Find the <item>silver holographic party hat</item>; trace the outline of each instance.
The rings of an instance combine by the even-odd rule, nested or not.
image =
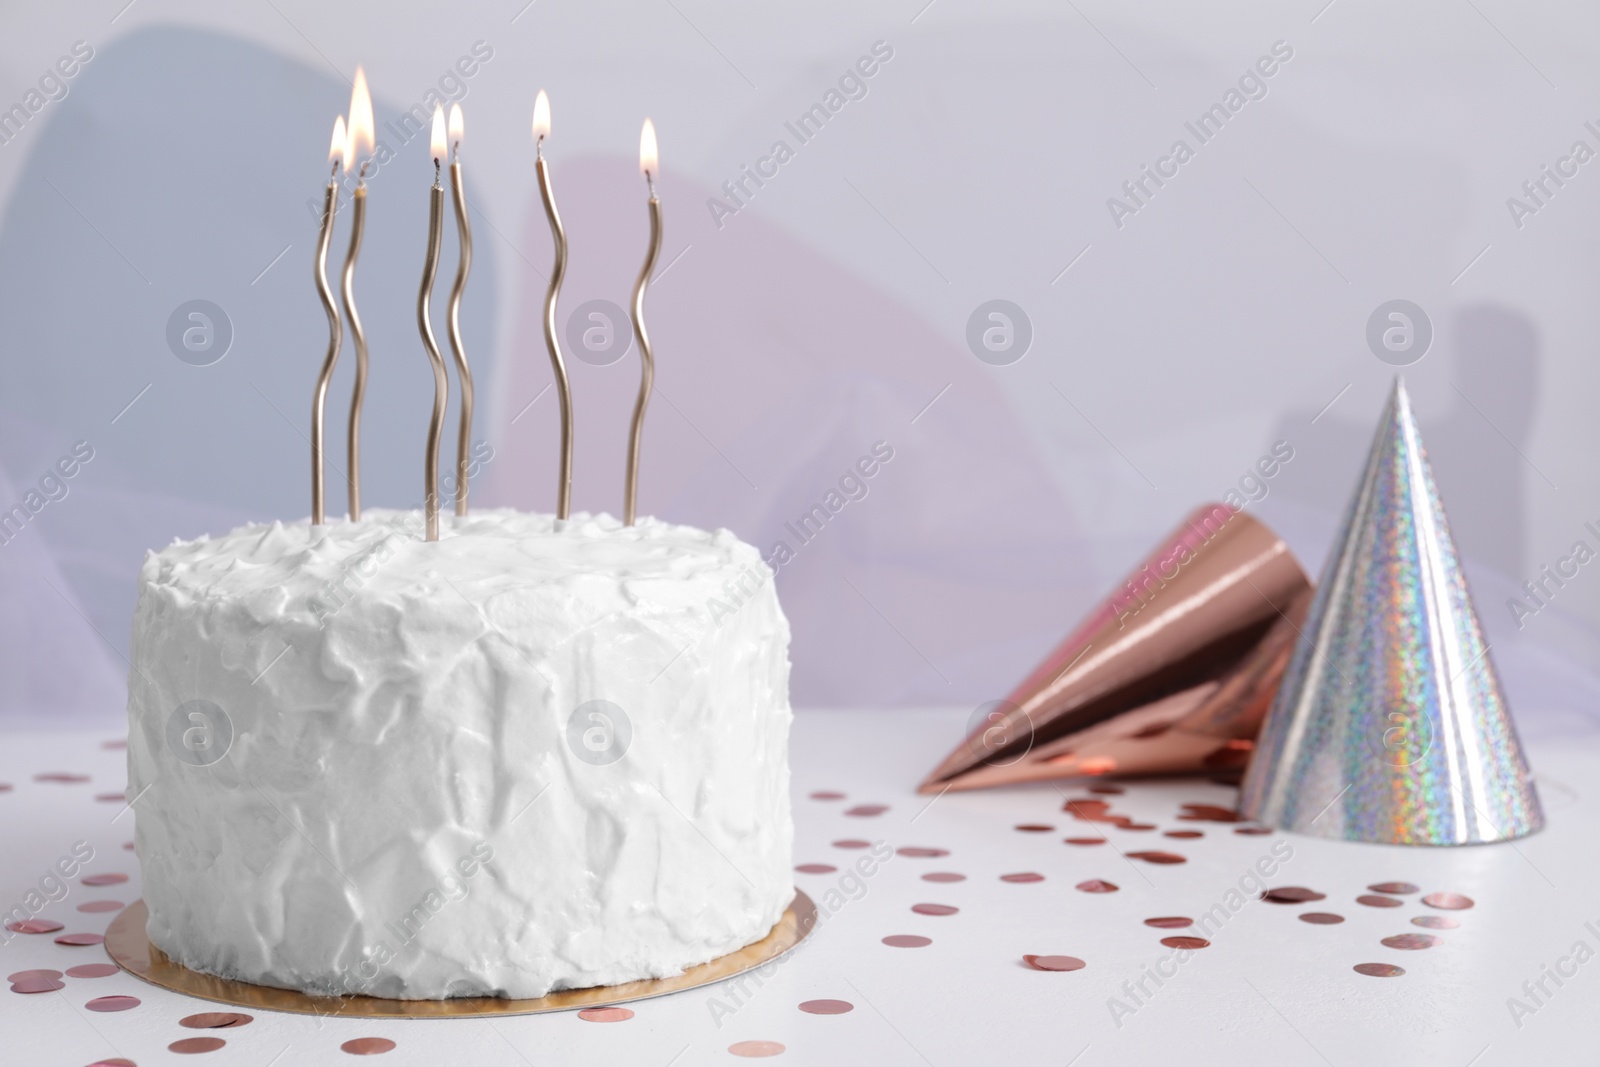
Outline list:
[[[1542,811],[1475,612],[1403,380],[1397,378],[1362,477],[1326,564],[1298,644],[1261,733],[1242,787],[1240,811],[1266,825],[1318,836],[1394,844],[1451,845],[1514,839],[1542,828]]]

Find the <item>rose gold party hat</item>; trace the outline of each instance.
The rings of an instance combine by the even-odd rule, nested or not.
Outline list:
[[[1284,671],[1310,598],[1310,581],[1280,538],[1256,519],[1219,503],[1197,509],[1006,699],[977,709],[969,737],[920,785],[928,793],[1085,775],[1139,775],[1243,767]]]

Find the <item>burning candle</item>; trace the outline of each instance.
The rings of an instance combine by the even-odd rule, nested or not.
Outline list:
[[[458,267],[448,304],[447,332],[457,368],[461,391],[460,416],[456,473],[457,480],[455,509],[457,516],[466,516],[468,512],[469,451],[474,396],[472,376],[460,333],[459,314],[461,300],[471,266],[472,241],[459,155],[464,132],[463,112],[459,104],[453,104],[449,117],[450,173],[459,244]]]
[[[431,291],[436,277],[442,237],[443,190],[440,180],[441,167],[446,154],[446,134],[444,114],[441,107],[435,105],[430,142],[436,177],[430,189],[429,231],[424,269],[419,293],[417,316],[422,340],[433,371],[435,395],[426,443],[424,477],[426,541],[437,541],[439,534],[439,511],[438,460],[441,434],[448,397],[448,381],[444,363],[431,325],[430,310]]]
[[[561,420],[561,448],[558,473],[557,518],[564,521],[569,516],[573,458],[573,421],[570,385],[559,345],[556,323],[556,305],[566,266],[567,242],[554,198],[547,164],[542,154],[542,145],[551,128],[548,96],[542,89],[537,96],[534,109],[532,130],[536,145],[536,169],[540,191],[554,243],[554,257],[544,309],[544,333],[557,385]]]
[[[329,323],[329,345],[315,388],[312,418],[312,525],[324,525],[323,443],[323,417],[325,397],[342,340],[342,330],[338,310],[328,282],[326,261],[336,214],[339,171],[347,140],[344,118],[340,115],[334,127],[329,155],[331,170],[325,193],[324,208],[315,256],[314,275],[318,295],[324,307]]]
[[[343,269],[341,291],[344,313],[355,348],[356,364],[347,435],[347,454],[349,489],[349,518],[353,523],[361,518],[360,424],[368,367],[368,347],[354,298],[353,278],[363,239],[367,192],[365,175],[374,147],[374,123],[372,105],[364,70],[358,66],[353,86],[343,164],[345,175],[350,175],[359,158],[358,184],[352,195],[352,214],[350,241]]]
[[[632,325],[639,342],[641,361],[641,382],[632,420],[627,460],[624,511],[625,525],[634,525],[636,516],[639,459],[644,418],[653,383],[654,367],[653,354],[643,318],[644,299],[651,276],[659,259],[662,239],[662,222],[660,202],[656,195],[654,182],[658,169],[658,153],[654,124],[647,117],[642,127],[640,143],[640,168],[647,184],[650,233],[646,256],[633,291],[631,310]]]

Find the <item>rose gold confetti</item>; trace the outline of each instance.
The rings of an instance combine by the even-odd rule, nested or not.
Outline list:
[[[113,793],[107,793],[97,794],[94,799],[99,802],[112,803],[126,803],[127,799],[126,794],[122,792],[117,792]]]
[[[1473,908],[1475,903],[1471,898],[1459,893],[1449,892],[1437,892],[1428,894],[1422,898],[1422,902],[1430,907],[1442,910],[1463,910]]]
[[[941,848],[916,846],[902,846],[895,851],[898,855],[910,858],[938,858],[950,855],[949,850]]]
[[[104,872],[85,876],[79,880],[83,886],[100,887],[124,883],[128,881],[128,874],[117,872]]]
[[[1405,933],[1384,938],[1380,942],[1385,946],[1393,949],[1408,950],[1419,950],[1433,947],[1441,943],[1442,939],[1436,935],[1417,933]]]
[[[1396,895],[1404,895],[1419,892],[1419,886],[1406,882],[1382,882],[1368,886],[1368,889],[1374,893]]]
[[[1131,851],[1124,854],[1128,857],[1142,860],[1148,863],[1159,865],[1173,865],[1187,863],[1187,858],[1179,854],[1156,850],[1154,851]]]
[[[1209,947],[1211,942],[1207,939],[1194,936],[1180,935],[1175,935],[1162,938],[1160,944],[1176,949],[1187,949],[1194,950]]]
[[[590,1022],[603,1023],[610,1023],[626,1021],[632,1019],[636,1013],[626,1007],[608,1006],[606,1007],[588,1008],[580,1010],[577,1014],[578,1019]]]
[[[1305,887],[1289,886],[1268,889],[1260,895],[1260,899],[1274,903],[1285,904],[1303,903],[1325,899],[1326,894]]]
[[[8,976],[7,981],[14,982],[35,978],[56,979],[63,977],[63,972],[52,969],[29,969],[12,973]]]
[[[880,804],[863,804],[851,807],[843,813],[848,816],[861,817],[874,817],[882,814],[889,810],[888,805]]]
[[[135,851],[135,846],[134,842],[125,842],[122,847],[126,850],[131,851]]]
[[[1263,836],[1271,834],[1273,832],[1269,827],[1255,826],[1236,827],[1233,832],[1238,835],[1253,836]]]
[[[1372,907],[1385,908],[1401,907],[1405,902],[1397,898],[1371,894],[1363,894],[1356,898],[1357,903]]]
[[[109,750],[125,750],[127,746],[127,739],[115,739],[102,742],[101,748]]]
[[[49,772],[35,775],[33,781],[40,782],[61,783],[65,784],[86,782],[90,780],[89,775],[84,775],[60,772]]]
[[[117,965],[110,963],[92,963],[69,967],[65,972],[67,976],[75,978],[94,978],[107,977],[119,973],[120,969]]]
[[[1065,972],[1083,969],[1086,965],[1085,961],[1075,957],[1064,955],[1030,955],[1026,954],[1022,957],[1027,966],[1036,970],[1058,972]]]
[[[800,1010],[811,1014],[822,1015],[836,1015],[848,1013],[854,1010],[854,1005],[847,1001],[831,999],[818,999],[803,1002],[799,1004]]]
[[[882,938],[882,943],[891,947],[908,948],[924,947],[932,943],[931,939],[920,935],[890,935]]]
[[[1362,963],[1353,966],[1353,970],[1361,974],[1374,977],[1397,977],[1406,974],[1405,970],[1397,965],[1382,963]]]
[[[354,1055],[372,1055],[386,1053],[394,1049],[397,1044],[393,1041],[385,1038],[375,1037],[365,1037],[348,1040],[340,1046],[342,1051]]]
[[[799,865],[795,868],[798,872],[808,874],[827,874],[837,871],[837,867],[828,864],[816,863],[808,863]]]
[[[31,994],[56,991],[64,988],[64,983],[57,979],[40,977],[24,979],[13,983],[10,988],[12,992],[22,994]]]
[[[846,795],[842,792],[825,790],[811,792],[810,798],[819,801],[836,801],[845,799]]]
[[[11,792],[14,787],[8,783],[0,783],[0,793]]]
[[[1458,921],[1448,916],[1421,915],[1413,917],[1410,921],[1414,925],[1428,929],[1456,929],[1460,925]]]
[[[1131,831],[1150,831],[1157,828],[1155,824],[1145,823],[1128,822],[1127,821],[1116,823],[1120,829]]]
[[[786,1046],[776,1041],[758,1040],[747,1040],[734,1043],[727,1050],[734,1055],[749,1058],[758,1058],[775,1056],[781,1054],[786,1050]]]
[[[1079,883],[1074,887],[1080,891],[1091,893],[1107,893],[1119,891],[1118,885],[1100,879],[1090,879]]]
[[[140,1005],[141,1001],[137,997],[122,995],[111,995],[92,999],[83,1006],[88,1010],[99,1012],[117,1012],[129,1010]]]
[[[914,913],[931,916],[949,916],[959,913],[959,908],[954,906],[931,903],[919,903],[913,905],[911,909]]]
[[[837,848],[854,850],[870,848],[871,842],[859,839],[842,839],[832,842],[833,846]]]
[[[1185,803],[1180,806],[1183,813],[1178,816],[1179,821],[1206,821],[1224,823],[1234,823],[1242,821],[1242,817],[1233,809],[1207,803]]]
[[[1155,917],[1144,920],[1144,924],[1151,927],[1169,929],[1185,928],[1193,925],[1193,920],[1187,917],[1179,916],[1170,916],[1168,917]]]
[[[1086,837],[1071,837],[1063,839],[1065,843],[1076,846],[1093,846],[1102,845],[1106,843],[1108,839],[1101,837],[1090,838]]]
[[[98,1060],[88,1065],[88,1067],[137,1067],[134,1061],[119,1057],[114,1058]]]
[[[251,1015],[233,1012],[204,1012],[186,1016],[178,1021],[181,1026],[194,1029],[209,1029],[232,1028],[246,1025],[254,1021]]]
[[[1001,875],[1000,881],[1016,884],[1024,884],[1041,882],[1045,879],[1043,875],[1035,872],[1018,872]]]
[[[1334,913],[1320,912],[1306,912],[1297,916],[1301,921],[1316,925],[1335,925],[1345,921],[1343,916]]]
[[[1204,832],[1197,830],[1171,830],[1163,832],[1165,837],[1176,839],[1196,839],[1204,837]]]
[[[954,872],[930,872],[922,875],[922,880],[938,883],[949,883],[960,882],[966,880],[966,875]]]
[[[171,1043],[167,1046],[170,1051],[181,1054],[196,1054],[210,1052],[223,1048],[226,1044],[226,1040],[215,1037],[192,1037],[180,1039]]]
[[[1106,795],[1120,795],[1125,793],[1125,789],[1119,786],[1106,784],[1098,784],[1089,786],[1087,791],[1093,794]]]
[[[64,934],[54,939],[57,944],[72,946],[89,946],[101,944],[104,940],[104,936],[96,933],[83,932],[79,933]]]
[[[1014,827],[1017,831],[1027,833],[1044,833],[1053,832],[1055,827],[1049,824],[1035,823],[1018,824]]]
[[[48,919],[32,918],[5,923],[5,928],[13,933],[32,934],[42,934],[51,933],[63,929],[63,924]]]
[[[117,911],[126,906],[121,902],[109,900],[87,901],[77,906],[77,911],[84,913],[101,913]]]

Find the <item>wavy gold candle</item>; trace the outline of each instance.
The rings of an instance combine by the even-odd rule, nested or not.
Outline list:
[[[569,516],[573,460],[573,417],[571,391],[556,327],[556,307],[566,268],[567,241],[555,201],[547,163],[542,154],[543,143],[551,128],[549,99],[542,89],[536,98],[532,127],[536,148],[536,171],[541,195],[554,243],[554,256],[544,308],[544,332],[558,391],[561,422],[561,447],[559,464],[556,517],[564,521]]]
[[[642,127],[640,145],[640,168],[647,184],[650,233],[646,256],[633,291],[631,310],[632,325],[639,342],[641,362],[641,381],[632,419],[628,449],[625,484],[624,521],[627,526],[635,524],[640,453],[643,425],[649,398],[653,387],[654,367],[653,353],[643,318],[644,300],[649,282],[659,258],[662,241],[662,219],[660,202],[655,192],[654,180],[658,170],[658,149],[653,123],[647,117]]]
[[[435,179],[430,191],[429,231],[423,275],[419,292],[417,315],[419,330],[433,373],[435,388],[435,398],[426,441],[424,480],[425,539],[431,542],[439,539],[439,488],[438,461],[442,429],[448,398],[448,379],[443,359],[432,328],[430,311],[431,293],[437,273],[442,239],[443,191],[440,181],[441,166],[446,154],[446,131],[443,109],[436,104],[433,116],[431,142]]]
[[[331,170],[326,190],[318,241],[315,252],[314,275],[317,292],[327,315],[329,326],[329,343],[315,389],[312,416],[312,525],[323,525],[325,520],[323,466],[324,414],[325,397],[342,341],[342,328],[338,309],[328,282],[326,261],[336,215],[339,171],[345,150],[347,138],[344,117],[340,115],[334,127],[329,155]]]
[[[448,305],[447,333],[457,369],[461,392],[456,473],[455,513],[459,516],[468,515],[469,451],[474,399],[473,379],[460,333],[459,310],[472,261],[472,240],[461,169],[460,148],[464,135],[464,118],[460,104],[452,104],[448,132],[451,156],[450,174],[459,245],[458,266]]]

